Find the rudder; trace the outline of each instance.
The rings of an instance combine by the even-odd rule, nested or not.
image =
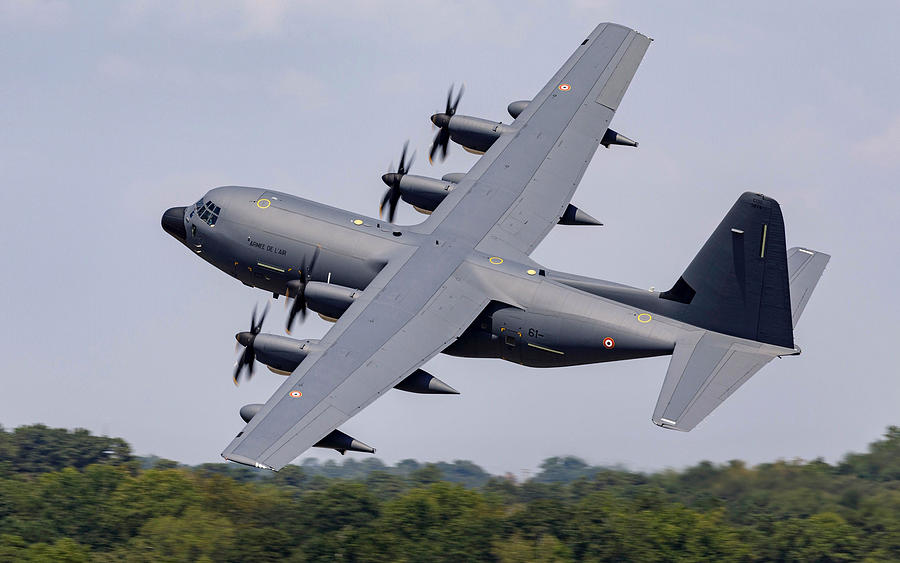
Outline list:
[[[677,319],[712,331],[793,349],[793,328],[784,224],[780,207],[776,200],[760,194],[747,192],[742,194],[672,288],[660,294],[662,298],[686,304]]]
[[[793,327],[796,328],[797,323],[810,297],[826,267],[830,259],[830,255],[821,252],[799,247],[794,247],[788,250],[788,269]]]

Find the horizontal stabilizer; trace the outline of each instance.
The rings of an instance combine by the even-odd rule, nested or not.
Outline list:
[[[774,357],[794,353],[795,351],[706,331],[696,331],[684,339],[677,341],[652,419],[655,424],[667,428],[683,431],[691,430],[721,403]]]
[[[830,259],[830,255],[800,247],[794,247],[788,250],[788,272],[791,302],[792,322],[795,327],[809,299]]]

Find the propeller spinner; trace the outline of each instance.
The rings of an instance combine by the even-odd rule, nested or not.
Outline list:
[[[453,85],[451,85],[447,98],[445,109],[444,113],[438,113],[431,116],[432,123],[439,128],[432,143],[429,153],[429,162],[433,162],[434,155],[440,148],[442,161],[446,158],[450,137],[449,124],[451,119],[455,114],[462,95],[464,90],[464,85],[461,86],[457,94],[456,99],[452,103]]]

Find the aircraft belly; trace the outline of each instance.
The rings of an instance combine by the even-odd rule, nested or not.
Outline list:
[[[526,320],[533,325],[523,331],[520,364],[535,367],[555,367],[599,363],[670,354],[674,347],[668,342],[637,333],[617,324],[605,322],[601,319],[578,316],[570,316],[529,313]]]
[[[497,358],[532,367],[558,367],[606,362],[671,354],[674,345],[669,338],[651,333],[643,326],[630,328],[603,319],[571,314],[561,314],[557,311],[528,311],[515,307],[501,305],[487,311],[453,344],[445,350],[446,354],[464,357]]]

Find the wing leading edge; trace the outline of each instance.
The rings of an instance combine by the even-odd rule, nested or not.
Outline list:
[[[221,455],[228,460],[269,469],[280,469],[384,393],[456,339],[480,313],[488,302],[488,296],[473,283],[462,256],[450,250],[444,252],[426,246],[416,249],[411,256],[397,259],[402,265],[386,267],[322,340],[324,350],[308,356]]]
[[[649,38],[626,27],[607,23],[598,26],[515,120],[508,133],[502,135],[421,227],[423,231],[455,236],[483,252],[503,256],[528,255],[557,223],[571,199],[650,43]]]

